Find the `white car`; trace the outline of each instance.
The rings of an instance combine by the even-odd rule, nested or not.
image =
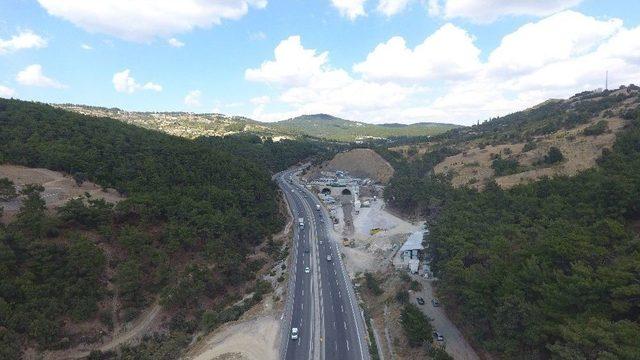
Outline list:
[[[304,271],[306,272],[304,273],[310,273],[310,268],[309,267],[305,267]]]
[[[294,328],[296,327],[292,328],[291,333],[291,339],[293,340],[297,340],[298,338],[298,328]]]

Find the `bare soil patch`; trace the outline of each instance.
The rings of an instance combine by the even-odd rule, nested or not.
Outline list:
[[[68,201],[88,193],[94,198],[103,199],[108,202],[115,203],[125,199],[113,189],[104,189],[98,185],[88,181],[78,185],[70,175],[59,172],[41,168],[30,168],[21,166],[4,164],[0,166],[0,178],[7,178],[15,183],[18,190],[28,184],[38,184],[43,186],[45,190],[42,194],[47,206],[50,210],[54,210]],[[4,207],[5,213],[2,219],[3,223],[9,221],[17,212],[21,205],[21,198],[19,197],[11,202],[0,202],[0,206]]]
[[[481,189],[489,180],[494,179],[503,188],[509,188],[519,184],[534,181],[543,177],[566,176],[571,176],[590,168],[596,165],[596,161],[601,155],[603,149],[611,147],[615,141],[617,134],[625,127],[626,121],[620,118],[594,118],[589,123],[567,130],[561,130],[551,134],[539,136],[534,139],[535,148],[529,151],[524,152],[525,143],[495,145],[482,148],[473,143],[461,153],[448,157],[434,168],[435,174],[448,174],[452,176],[452,185],[456,187],[467,186]],[[506,159],[516,159],[524,171],[511,175],[495,177],[495,172],[491,166],[494,155],[500,155]],[[548,166],[539,163],[553,146],[559,148],[566,160],[552,166]],[[605,120],[608,124],[609,131],[597,136],[583,136],[583,129],[601,120]]]

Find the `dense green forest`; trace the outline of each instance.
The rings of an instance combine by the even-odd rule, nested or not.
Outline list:
[[[431,168],[454,150],[443,145],[410,164],[391,154],[384,155],[395,162],[398,170],[385,192],[386,199],[398,209],[427,218],[431,232],[428,238],[433,270],[439,279],[438,290],[452,316],[480,346],[501,358],[559,359],[640,359],[640,241],[638,230],[640,215],[640,112],[624,114],[631,121],[617,139],[612,149],[605,149],[596,167],[577,176],[549,179],[504,190],[491,182],[483,192],[467,189],[453,189],[446,178],[432,176]],[[534,130],[536,124],[528,119],[519,122]],[[504,133],[496,132],[486,138],[505,139]],[[565,118],[555,114],[554,119]]]
[[[102,186],[115,188],[128,198],[116,205],[88,197],[72,200],[52,214],[47,213],[39,186],[21,188],[22,207],[12,224],[0,225],[0,358],[15,358],[26,344],[35,344],[41,348],[63,348],[77,344],[74,335],[64,325],[68,320],[79,321],[98,318],[106,329],[113,326],[110,308],[105,309],[104,300],[117,292],[123,307],[118,315],[121,321],[129,321],[156,298],[166,307],[178,309],[178,322],[170,327],[178,333],[166,343],[183,344],[184,334],[237,318],[242,308],[226,308],[241,295],[230,291],[255,282],[257,296],[268,290],[253,278],[265,261],[246,261],[253,248],[282,227],[282,220],[277,200],[277,189],[268,170],[282,169],[313,153],[317,146],[292,142],[260,143],[255,139],[204,139],[193,141],[103,118],[88,117],[37,103],[0,99],[0,162],[55,170],[69,173],[79,182],[90,180]],[[11,184],[3,182],[3,192],[11,196]],[[114,275],[109,277],[105,268],[112,268]],[[107,282],[114,284],[114,290],[107,290]],[[214,311],[201,320],[207,310]]]

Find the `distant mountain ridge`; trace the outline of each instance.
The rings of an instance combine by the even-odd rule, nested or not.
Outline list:
[[[436,135],[460,126],[451,124],[428,123],[402,124],[397,123],[385,124],[372,124],[356,121],[347,120],[327,114],[304,115],[293,118],[272,123],[265,123],[241,116],[230,116],[214,113],[206,113],[200,114],[185,112],[146,112],[128,111],[117,108],[110,108],[72,104],[54,104],[54,106],[86,115],[112,118],[144,128],[161,131],[173,135],[189,138],[195,138],[203,136],[222,136],[245,133],[277,139],[306,136],[329,140],[349,142],[370,139],[377,139],[404,136],[427,136]]]

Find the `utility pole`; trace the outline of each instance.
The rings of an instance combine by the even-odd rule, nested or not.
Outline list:
[[[608,90],[608,70],[606,71],[605,82],[605,91]]]

